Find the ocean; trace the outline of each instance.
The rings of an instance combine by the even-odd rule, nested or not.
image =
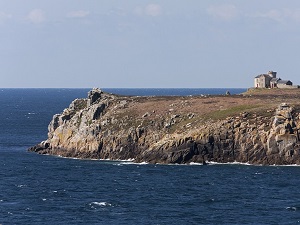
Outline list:
[[[54,114],[59,113],[65,108],[76,98],[86,97],[89,89],[0,89],[0,225],[19,224],[144,224],[277,224],[295,224],[300,223],[300,166],[260,166],[233,164],[212,164],[205,166],[196,164],[186,165],[166,165],[136,164],[126,161],[111,161],[70,159],[27,152],[28,147],[32,146],[47,138],[47,127]],[[102,89],[108,92],[130,95],[191,95],[224,94],[228,89]],[[247,89],[229,89],[232,94],[239,94]]]

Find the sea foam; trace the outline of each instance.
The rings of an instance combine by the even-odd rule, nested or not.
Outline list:
[[[113,205],[107,202],[99,202],[95,201],[90,203],[89,204],[90,208],[92,209],[96,209],[100,207],[100,208],[109,207]]]

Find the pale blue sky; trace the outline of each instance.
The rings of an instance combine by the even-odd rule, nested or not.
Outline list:
[[[135,0],[0,0],[0,75],[2,88],[29,87],[72,87],[76,88],[95,87],[125,87],[163,87],[167,88],[182,87],[186,88],[249,87],[253,86],[253,76],[272,70],[277,71],[280,78],[292,80],[296,84],[300,84],[299,56],[300,52],[300,0],[253,0],[249,1],[233,0],[163,0],[159,1]]]

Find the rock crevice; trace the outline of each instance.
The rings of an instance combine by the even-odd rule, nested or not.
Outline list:
[[[100,89],[92,89],[86,99],[76,99],[60,114],[55,114],[48,127],[48,139],[28,149],[43,154],[51,154],[69,157],[123,160],[133,159],[137,162],[162,163],[200,163],[212,161],[221,163],[234,162],[269,165],[276,164],[300,164],[300,149],[298,129],[299,125],[299,114],[291,105],[283,103],[275,108],[268,109],[267,115],[252,111],[243,111],[221,118],[212,118],[212,112],[204,113],[208,104],[224,104],[218,98],[208,101],[207,96],[191,97],[139,97],[119,96],[102,92]],[[222,116],[228,112],[218,106],[218,112]],[[225,100],[235,101],[236,96],[228,96]],[[195,107],[203,107],[202,112]],[[250,98],[245,97],[244,101]]]

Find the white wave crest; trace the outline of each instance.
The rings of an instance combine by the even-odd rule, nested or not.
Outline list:
[[[254,164],[247,163],[237,162],[238,161],[223,163],[218,162],[210,161],[208,163],[207,161],[208,165],[240,165],[253,166]],[[258,164],[257,166],[259,166]]]
[[[296,164],[284,165],[279,165],[275,164],[270,166],[283,167],[299,167],[300,165]]]
[[[201,165],[202,167],[203,163],[200,163],[192,162],[188,164],[191,165],[197,165],[195,166]]]
[[[88,205],[93,206],[94,205],[106,207],[104,206],[111,206],[111,204],[106,202],[92,202]]]
[[[286,207],[286,210],[295,211],[297,210],[297,207]]]

